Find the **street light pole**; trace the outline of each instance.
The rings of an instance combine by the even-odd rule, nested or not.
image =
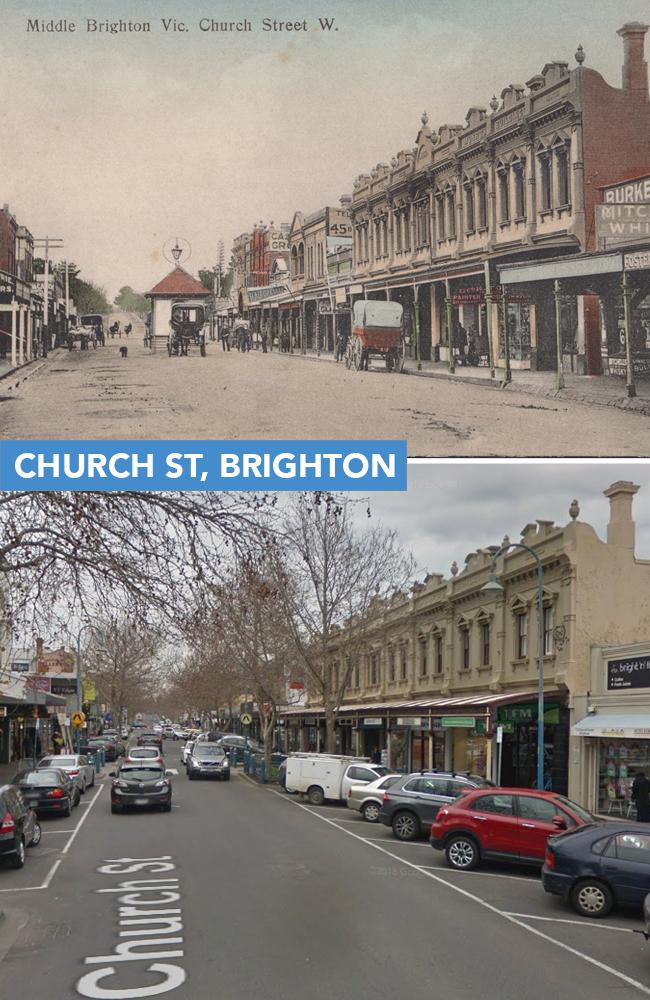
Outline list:
[[[493,554],[491,564],[490,581],[482,588],[482,592],[495,596],[504,592],[504,586],[499,583],[496,572],[496,562],[499,557],[512,549],[521,549],[526,551],[534,558],[536,565],[537,589],[538,645],[538,702],[536,786],[538,790],[544,790],[544,638],[544,606],[543,583],[543,569],[540,556],[531,547],[519,542],[512,543],[508,540]]]

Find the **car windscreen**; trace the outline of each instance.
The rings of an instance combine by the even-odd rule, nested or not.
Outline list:
[[[17,775],[14,780],[16,783],[40,786],[60,785],[62,778],[61,773],[53,769],[45,769],[37,771]]]
[[[135,758],[143,758],[141,759],[150,758],[157,758],[158,754],[158,749],[154,747],[142,746],[144,747],[134,748],[129,752],[129,756]]]
[[[193,756],[199,758],[208,758],[221,759],[225,757],[225,753],[221,748],[215,747],[209,747],[198,745],[193,751]]]
[[[118,777],[124,780],[145,782],[146,781],[160,780],[165,776],[163,769],[150,767],[127,767],[119,769]]]

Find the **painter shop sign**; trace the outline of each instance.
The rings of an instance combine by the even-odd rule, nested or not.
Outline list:
[[[650,655],[607,661],[607,690],[613,690],[644,688],[650,688]]]

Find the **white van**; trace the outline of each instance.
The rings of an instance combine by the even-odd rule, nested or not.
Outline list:
[[[286,761],[286,791],[305,794],[312,805],[320,805],[326,800],[341,801],[346,799],[349,787],[370,782],[383,775],[390,773],[390,769],[378,764],[371,764],[367,758],[338,755],[307,753],[296,753],[289,756]]]

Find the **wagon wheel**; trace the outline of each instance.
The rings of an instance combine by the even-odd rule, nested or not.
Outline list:
[[[354,368],[355,371],[361,371],[363,363],[364,350],[360,338],[355,337],[352,344],[351,359],[351,364]]]
[[[168,352],[168,354],[171,358],[173,351],[173,347],[172,343],[171,338],[169,338],[167,344]]]
[[[352,345],[349,339],[344,353],[344,359],[345,365],[348,370],[352,367]]]

